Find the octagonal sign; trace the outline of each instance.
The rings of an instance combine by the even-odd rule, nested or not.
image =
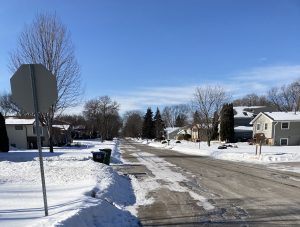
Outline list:
[[[58,96],[57,88],[57,84],[55,76],[41,64],[22,64],[19,68],[11,78],[10,81],[11,85],[12,99],[16,104],[27,112],[31,113],[35,113],[35,108],[34,103],[36,97],[37,105],[37,109],[39,113],[43,113],[48,112],[50,106],[54,104],[57,100]]]

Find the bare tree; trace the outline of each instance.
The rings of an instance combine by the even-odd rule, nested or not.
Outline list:
[[[225,102],[226,103],[229,99],[229,98],[225,91],[222,87],[218,86],[206,86],[204,87],[197,87],[195,91],[193,100],[192,101],[194,109],[201,115],[203,120],[203,124],[206,130],[208,147],[209,145],[210,147],[210,142],[212,138],[213,126],[213,118],[215,113],[219,113],[221,108]]]
[[[257,94],[251,93],[252,94],[248,94],[243,97],[239,99],[234,100],[233,103],[234,106],[269,106],[273,104],[268,100],[266,96],[258,96]]]
[[[26,113],[23,111],[13,102],[11,94],[7,93],[2,93],[4,94],[0,95],[0,110],[3,114],[4,116],[11,115],[23,115]]]
[[[188,105],[183,104],[179,104],[179,105],[166,106],[163,110],[162,114],[162,118],[167,128],[168,127],[176,127],[176,118],[178,123],[178,120],[181,120],[181,124],[182,124],[186,123],[190,109],[188,106]]]
[[[143,113],[139,111],[129,111],[124,114],[123,122],[124,120],[123,135],[123,136],[137,138],[142,136],[143,117]]]
[[[97,132],[100,134],[102,140],[108,139],[112,139],[114,137],[118,135],[118,132],[121,127],[121,119],[118,114],[119,106],[117,102],[111,100],[111,98],[107,96],[103,96],[95,99],[90,100],[85,104],[84,109],[84,115],[86,119],[90,122],[90,126],[92,127],[92,131]]]
[[[79,65],[76,60],[74,51],[74,47],[71,40],[70,35],[67,29],[55,15],[51,14],[39,14],[35,19],[31,25],[25,27],[23,31],[19,36],[17,48],[10,54],[10,68],[12,72],[15,72],[21,64],[42,64],[57,78],[58,100],[49,110],[47,114],[40,114],[40,118],[43,123],[47,125],[49,137],[50,151],[53,152],[52,139],[52,127],[54,116],[59,115],[67,108],[72,107],[77,105],[82,93]]]
[[[295,110],[295,111],[299,110],[299,106],[300,86],[300,81],[296,81],[290,84],[281,86],[280,88],[276,87],[271,88],[268,93],[268,97],[269,99],[276,108],[280,111],[290,111]]]

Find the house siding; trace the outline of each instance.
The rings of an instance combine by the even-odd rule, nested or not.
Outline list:
[[[272,123],[274,126],[274,122],[268,117],[263,114],[255,121],[255,123],[253,125],[253,136],[258,133],[263,133],[267,139],[272,139],[273,137],[273,130]],[[257,130],[257,124],[260,124],[260,130]],[[268,126],[267,130],[265,130],[265,125],[267,122]]]
[[[280,138],[288,138],[288,145],[292,146],[295,145],[300,145],[300,122],[290,122],[289,125],[289,129],[281,129],[281,122],[276,123],[278,124],[274,123],[274,125],[276,134],[275,137],[274,141],[274,145],[280,145]],[[286,122],[288,121],[283,121]]]
[[[28,149],[37,149],[37,141],[36,134],[33,133],[33,125],[15,125],[11,124],[13,125],[6,125],[6,128],[10,146],[17,147],[15,148],[23,150]],[[41,137],[42,146],[47,146],[48,144],[48,140],[45,140],[45,135],[46,129],[47,128],[43,127]],[[16,130],[15,126],[19,127],[23,127],[23,129],[21,130]]]
[[[25,125],[23,125],[23,129],[21,130],[17,130],[15,129],[15,125],[6,125],[7,134],[9,138],[9,142],[10,146],[13,146],[19,149],[27,149],[27,129]]]

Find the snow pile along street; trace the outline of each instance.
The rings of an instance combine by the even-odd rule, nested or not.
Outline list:
[[[147,145],[159,148],[163,148],[176,151],[185,154],[190,155],[209,156],[218,159],[234,161],[243,162],[247,162],[259,164],[270,164],[286,162],[300,162],[300,150],[299,146],[262,146],[262,151],[261,155],[255,155],[256,149],[255,145],[250,145],[247,143],[238,143],[234,144],[226,149],[217,149],[222,144],[217,141],[212,141],[210,147],[208,147],[206,142],[197,143],[193,142],[185,141],[181,141],[177,144],[175,140],[171,140],[169,146],[167,143],[161,144],[163,143],[157,142],[149,141]],[[283,170],[296,172],[300,172],[300,168],[290,168],[287,166],[283,167],[277,167]],[[138,142],[143,142],[143,140],[134,140]]]
[[[38,157],[38,153],[36,150],[14,151],[7,153],[0,153],[0,166],[1,170],[0,175],[0,202],[1,206],[0,211],[0,220],[1,226],[69,226],[89,226],[93,225],[100,226],[137,226],[138,222],[137,218],[127,211],[126,207],[135,204],[135,196],[128,177],[118,175],[111,167],[93,161],[91,151],[98,151],[99,148],[112,148],[112,162],[116,163],[120,163],[120,156],[116,141],[107,141],[103,143],[96,141],[80,141],[81,145],[67,148],[57,148],[54,153],[43,152],[49,211],[49,216],[44,218],[44,213]]]

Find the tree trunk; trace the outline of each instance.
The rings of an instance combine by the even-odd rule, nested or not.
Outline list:
[[[52,135],[50,135],[49,138],[49,148],[50,152],[54,153],[52,152],[54,152],[53,146],[53,142]]]
[[[208,138],[207,143],[210,148],[210,139],[209,140]]]

